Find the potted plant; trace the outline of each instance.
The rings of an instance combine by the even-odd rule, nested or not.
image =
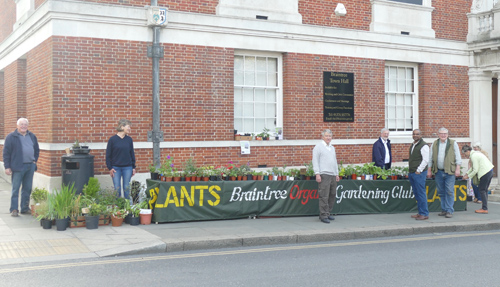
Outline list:
[[[141,209],[138,203],[133,205],[128,209],[128,218],[129,216],[128,222],[130,225],[135,226],[140,224],[140,213]]]
[[[191,177],[191,181],[195,181],[195,178],[192,177],[196,177],[196,173],[197,169],[195,160],[191,159],[193,158],[189,158],[184,162],[183,167],[183,171],[185,172],[186,180],[187,182],[187,178],[190,177]]]
[[[35,215],[36,214],[36,210],[40,204],[41,203],[47,200],[48,194],[48,190],[44,188],[41,188],[35,187],[32,192],[31,194],[31,198],[34,204],[32,205],[31,206],[31,211],[32,215]]]
[[[258,137],[262,139],[263,140],[269,140],[270,134],[270,130],[268,128],[264,128],[262,132],[256,135],[256,137]]]
[[[97,229],[99,225],[99,219],[100,215],[104,212],[105,208],[105,207],[98,203],[94,201],[87,208],[88,212],[85,217],[86,227],[88,229]]]
[[[52,199],[47,198],[47,200],[40,203],[39,208],[38,206],[37,213],[38,215],[36,219],[38,220],[43,228],[44,229],[51,229],[52,227],[52,223],[55,218],[55,213],[53,208]]]
[[[137,203],[139,200],[139,194],[141,190],[145,188],[139,181],[133,180],[132,179],[130,186],[130,195],[132,203]]]
[[[312,161],[306,164],[305,163],[306,169],[306,180],[315,180],[315,174],[313,166]]]
[[[149,169],[152,181],[153,180],[158,180],[158,170],[156,166],[152,164],[149,167]]]
[[[87,184],[85,184],[82,190],[82,193],[87,196],[91,198],[97,198],[98,194],[101,189],[100,184],[97,178],[93,177],[90,177]]]
[[[84,144],[85,145],[80,145],[80,144],[77,138],[72,146],[72,149],[74,154],[87,154],[91,151],[90,150],[88,146]]]
[[[117,206],[116,206],[112,209],[111,214],[111,219],[112,225],[113,227],[117,227],[121,226],[124,220],[128,213],[128,212],[125,208],[121,208]]]
[[[151,208],[150,210],[148,200],[145,200],[140,203],[139,204],[140,214],[139,212],[140,219],[140,223],[144,225],[148,225],[151,223],[152,215]]]
[[[85,218],[82,214],[82,209],[84,202],[83,198],[81,194],[79,194],[74,196],[73,204],[70,209],[70,212],[69,227],[73,228],[78,227],[85,227]]]
[[[73,207],[73,203],[75,194],[74,188],[74,184],[70,185],[66,185],[62,184],[61,190],[57,190],[51,195],[53,202],[53,206],[55,214],[56,226],[58,231],[64,231],[68,227],[71,208]]]
[[[239,169],[240,171],[241,177],[242,175],[242,180],[248,180],[248,174],[251,174],[251,169],[248,162],[247,164],[246,164],[242,165],[241,165]]]

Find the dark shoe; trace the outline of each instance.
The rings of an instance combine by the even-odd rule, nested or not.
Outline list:
[[[330,220],[335,220],[335,217],[331,215],[329,215],[328,218]]]
[[[18,210],[13,210],[11,214],[12,217],[18,217],[19,215],[18,214]]]
[[[331,221],[327,218],[321,218],[321,220],[320,218],[321,222],[329,224],[330,222]]]
[[[426,220],[430,218],[427,216],[420,215],[414,219],[419,220]]]
[[[31,214],[31,210],[29,209],[25,211],[21,211],[21,214]]]
[[[488,210],[480,209],[479,210],[475,210],[475,213],[488,214]]]
[[[447,212],[443,211],[442,212],[437,215],[439,216],[446,216]]]
[[[414,214],[416,215],[411,215],[411,218],[417,218],[421,215],[419,214]]]
[[[445,218],[451,218],[454,216],[450,213],[448,211],[445,215]]]

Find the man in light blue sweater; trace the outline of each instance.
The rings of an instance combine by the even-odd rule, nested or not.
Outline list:
[[[318,183],[320,219],[323,223],[330,223],[330,221],[335,219],[330,213],[333,207],[336,197],[336,193],[337,183],[339,180],[337,160],[335,150],[331,142],[333,134],[328,128],[322,132],[322,141],[315,146],[313,150],[313,168],[316,176],[316,180]]]

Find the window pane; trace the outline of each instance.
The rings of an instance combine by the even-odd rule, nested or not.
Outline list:
[[[267,91],[266,89],[266,102],[269,103],[276,103],[277,100],[276,95],[276,90],[272,89],[268,89]]]
[[[256,85],[259,86],[267,86],[267,73],[258,72],[256,76],[257,76],[257,80]]]
[[[253,89],[246,88],[245,90],[244,88],[243,101],[250,102],[248,101],[253,101],[254,97],[253,93]]]
[[[274,104],[266,104],[266,116],[269,117],[275,118],[276,116],[276,105]]]
[[[277,59],[275,58],[268,58],[268,70],[267,70],[270,74],[273,73],[277,73]]]
[[[270,130],[269,132],[272,136],[275,133],[276,129],[276,127],[274,119],[267,119],[266,122],[266,127]]]
[[[267,67],[266,58],[260,57],[258,57],[256,61],[257,67],[257,71],[262,72],[267,72]]]
[[[235,117],[241,117],[243,114],[242,104],[236,102],[235,104],[234,111]]]
[[[245,77],[244,84],[250,86],[256,85],[255,84],[255,76],[254,72],[245,72]]]
[[[412,106],[412,95],[410,94],[406,94],[405,97],[405,105],[408,106]]]
[[[242,106],[242,113],[244,117],[253,117],[254,115],[254,104],[252,103],[244,103]]]
[[[255,102],[259,102],[264,103],[266,99],[265,98],[265,90],[263,89],[256,89],[255,92]]]
[[[234,84],[240,86],[244,84],[244,73],[241,71],[235,71],[234,74],[235,75]]]
[[[234,91],[234,99],[235,97],[234,101],[237,102],[241,102],[243,98],[242,93],[242,89],[240,88],[235,88]]]
[[[255,103],[255,117],[263,118],[266,117],[265,104],[263,103]]]
[[[244,67],[243,57],[241,56],[235,56],[234,63],[234,67],[235,71],[242,71]]]
[[[251,56],[245,56],[245,65],[244,67],[245,71],[255,71],[255,57]]]
[[[274,87],[277,86],[278,82],[277,78],[278,76],[278,74],[276,73],[272,73],[268,74],[268,81],[267,85],[270,86]]]
[[[260,118],[261,119],[255,119],[255,132],[259,133],[262,132],[265,126],[265,120]]]
[[[234,129],[238,131],[238,132],[243,131],[243,120],[238,118],[235,118],[234,123]]]
[[[254,132],[253,130],[254,122],[253,118],[249,119],[244,119],[243,122],[244,125],[241,131],[242,132]]]

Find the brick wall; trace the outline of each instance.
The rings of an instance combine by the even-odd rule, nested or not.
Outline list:
[[[299,12],[302,16],[302,20],[303,24],[317,25],[321,26],[336,27],[361,30],[368,31],[371,20],[371,5],[370,1],[359,0],[347,1],[314,0],[299,0]],[[338,3],[343,3],[348,13],[346,17],[337,17],[334,12]]]
[[[436,38],[461,41],[466,41],[466,37],[468,32],[468,20],[466,14],[470,12],[470,8],[473,0],[456,0],[454,1],[432,1],[432,5],[435,9],[432,14],[432,26],[436,33]]]
[[[20,59],[7,66],[4,70],[4,104],[6,108],[3,111],[4,132],[4,136],[16,129],[16,122],[19,117],[27,117],[26,110],[26,60]]]
[[[12,32],[13,26],[16,21],[16,5],[15,1],[9,0],[0,0],[0,43],[4,41]]]
[[[451,66],[431,64],[419,64],[419,88],[420,126],[424,137],[432,137],[437,138],[437,132],[439,128],[444,127],[448,129],[450,138],[469,136],[469,96],[468,73],[468,67],[460,66]]]
[[[373,137],[378,137],[380,130],[384,125],[384,116],[385,111],[384,102],[384,74],[385,62],[381,60],[305,54],[287,53],[283,57],[284,108],[285,112],[284,127],[284,135],[286,139],[319,139],[321,130],[328,128],[332,130],[334,139],[351,139]],[[336,122],[323,123],[323,71],[354,73],[354,106],[355,118],[353,123]]]
[[[4,122],[5,120],[3,116],[4,114],[4,107],[5,109],[4,101],[5,97],[4,90],[5,87],[4,82],[4,73],[2,72],[0,72],[0,139],[4,139],[5,137],[4,126]]]

